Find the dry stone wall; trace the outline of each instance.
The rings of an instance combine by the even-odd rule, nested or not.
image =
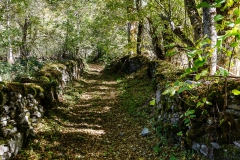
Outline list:
[[[180,93],[176,93],[172,95],[162,93],[168,88],[171,87],[173,88],[176,81],[176,76],[180,72],[172,65],[162,61],[156,61],[152,63],[151,73],[157,84],[156,94],[155,99],[156,99],[155,114],[155,126],[160,135],[167,131],[167,138],[171,141],[179,145],[184,144],[185,148],[188,149],[193,150],[201,154],[210,159],[235,159],[240,156],[240,99],[240,95],[237,96],[232,93],[233,88],[239,90],[240,82],[232,79],[227,81],[227,93],[225,91],[225,83],[224,79],[219,79],[215,81],[208,81],[204,80],[200,81],[195,81],[191,76],[189,79],[181,80],[183,88],[186,87],[186,91]],[[225,96],[227,94],[227,103],[226,109],[224,106]],[[188,90],[186,86],[190,86],[191,90]],[[169,83],[173,85],[167,86],[165,85]],[[208,101],[208,103],[204,103],[204,99]],[[203,103],[202,106],[199,102]]]
[[[234,95],[231,90],[236,89],[240,90],[240,81],[229,78],[225,89],[225,79],[217,78],[211,81],[203,80],[196,81],[193,76],[191,77],[179,78],[184,72],[174,65],[168,62],[159,60],[150,61],[142,56],[126,56],[116,62],[112,63],[107,71],[114,73],[132,74],[136,78],[146,76],[146,74],[156,83],[155,106],[153,110],[154,120],[154,129],[158,135],[162,135],[177,146],[181,146],[187,150],[192,150],[201,154],[209,159],[239,159],[240,155],[240,95]],[[224,107],[226,94],[228,106]],[[171,94],[162,94],[167,89]],[[186,91],[177,92],[182,89]]]
[[[40,71],[38,71],[33,79],[29,79],[24,82],[0,82],[0,159],[9,159],[14,158],[22,147],[27,144],[28,138],[35,135],[34,130],[43,116],[45,111],[51,108],[58,100],[59,95],[66,85],[69,82],[80,77],[83,72],[84,66],[83,60],[79,59],[75,61],[68,61],[61,63],[49,63],[44,66]]]

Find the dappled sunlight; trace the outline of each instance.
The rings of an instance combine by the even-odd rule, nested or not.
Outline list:
[[[148,139],[141,139],[143,138],[138,136],[142,128],[142,124],[137,126],[135,123],[139,123],[139,121],[134,123],[135,119],[130,117],[120,108],[119,95],[123,89],[117,83],[114,77],[104,75],[100,72],[103,66],[91,65],[87,75],[68,86],[65,93],[61,98],[61,103],[52,109],[48,114],[49,116],[42,121],[37,128],[36,133],[37,136],[31,144],[30,148],[34,148],[34,153],[30,150],[28,151],[29,159],[34,159],[38,160],[43,159],[84,159],[88,160],[133,159],[139,159],[139,157],[146,157],[145,152],[140,151],[140,148],[144,148],[149,143]],[[152,159],[152,155],[146,155],[150,157],[145,160]],[[96,68],[90,68],[94,66]],[[36,156],[32,156],[33,153]]]
[[[104,130],[100,130],[88,129],[77,129],[77,131],[91,135],[93,135],[97,136],[105,134],[105,131]]]
[[[114,81],[106,81],[101,84],[115,85],[118,84]]]

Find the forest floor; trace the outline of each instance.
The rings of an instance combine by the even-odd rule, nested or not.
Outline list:
[[[75,159],[98,160],[152,160],[159,159],[157,154],[152,151],[157,142],[155,135],[151,132],[148,136],[142,137],[140,134],[144,127],[152,128],[150,122],[146,119],[146,115],[135,114],[135,110],[131,110],[131,106],[136,105],[146,106],[151,93],[151,86],[148,85],[149,81],[139,82],[133,82],[130,95],[124,88],[130,88],[123,83],[123,78],[113,75],[108,75],[102,71],[104,67],[100,65],[90,64],[87,70],[82,78],[68,85],[61,99],[61,104],[50,110],[49,115],[44,117],[38,127],[36,137],[32,139],[27,147],[20,152],[16,159],[29,159],[33,160],[42,159]],[[143,85],[142,90],[133,89],[139,85]]]

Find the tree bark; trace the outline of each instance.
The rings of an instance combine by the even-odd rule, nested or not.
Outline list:
[[[131,17],[134,10],[134,0],[128,0],[127,6],[128,20],[127,26],[128,34],[128,46],[129,54],[134,54],[135,51],[136,53],[136,38],[137,30],[138,26],[137,28],[137,23],[134,21],[132,17]]]
[[[188,34],[187,36],[182,30],[182,27],[181,26],[177,26],[177,28],[174,23],[170,18],[165,16],[161,14],[159,16],[164,20],[168,21],[171,28],[171,29],[176,36],[181,39],[183,43],[184,43],[189,47],[190,47],[194,46],[194,42],[192,42],[192,40],[188,38]]]
[[[210,7],[204,7],[203,10],[203,34],[204,36],[207,35],[211,42],[210,46],[212,50],[210,54],[210,64],[209,62],[210,70],[210,75],[214,75],[216,71],[217,65],[217,50],[216,46],[217,40],[217,33],[215,25],[214,17],[216,16],[217,12],[216,13],[216,8]],[[204,0],[202,1],[206,2],[211,5],[212,4],[216,1],[208,0]]]
[[[11,0],[7,0],[7,7],[6,5],[7,11],[7,24],[8,38],[8,46],[7,59],[8,63],[13,64],[14,62],[12,47],[10,33],[9,34],[10,30],[10,12],[9,14],[10,10],[10,6]]]
[[[196,7],[196,3],[195,0],[184,0],[184,4],[188,14],[188,16],[190,20],[192,27],[193,25],[194,33],[194,39],[195,41],[199,40],[202,36],[202,18],[200,16]]]
[[[140,11],[142,7],[142,0],[136,0],[136,8],[139,15],[138,14],[139,18],[138,24],[137,39],[137,55],[141,55],[141,49],[142,37],[143,29],[144,27],[142,18],[140,14]]]
[[[21,56],[26,58],[29,54],[29,52],[27,46],[27,40],[28,28],[30,27],[31,23],[29,20],[29,18],[25,18],[24,23],[25,24],[21,25],[22,33],[22,40],[20,48],[20,52]]]
[[[147,18],[149,23],[150,33],[152,41],[153,48],[154,52],[158,59],[160,59],[164,60],[165,58],[165,51],[163,43],[163,38],[161,33],[157,33],[157,27],[153,25],[153,23],[151,19],[152,18]]]

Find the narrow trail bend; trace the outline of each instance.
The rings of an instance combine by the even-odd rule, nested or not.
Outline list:
[[[45,117],[39,125],[37,131],[37,137],[32,140],[27,148],[18,155],[16,159],[75,159],[98,160],[149,160],[157,159],[153,151],[153,136],[141,137],[140,134],[144,126],[139,119],[131,117],[119,104],[119,96],[121,88],[117,83],[117,78],[101,72],[103,68],[101,65],[90,65],[87,73],[80,79],[71,84],[67,87],[64,95],[61,100],[63,105],[60,105],[56,107],[49,112],[49,116]]]

